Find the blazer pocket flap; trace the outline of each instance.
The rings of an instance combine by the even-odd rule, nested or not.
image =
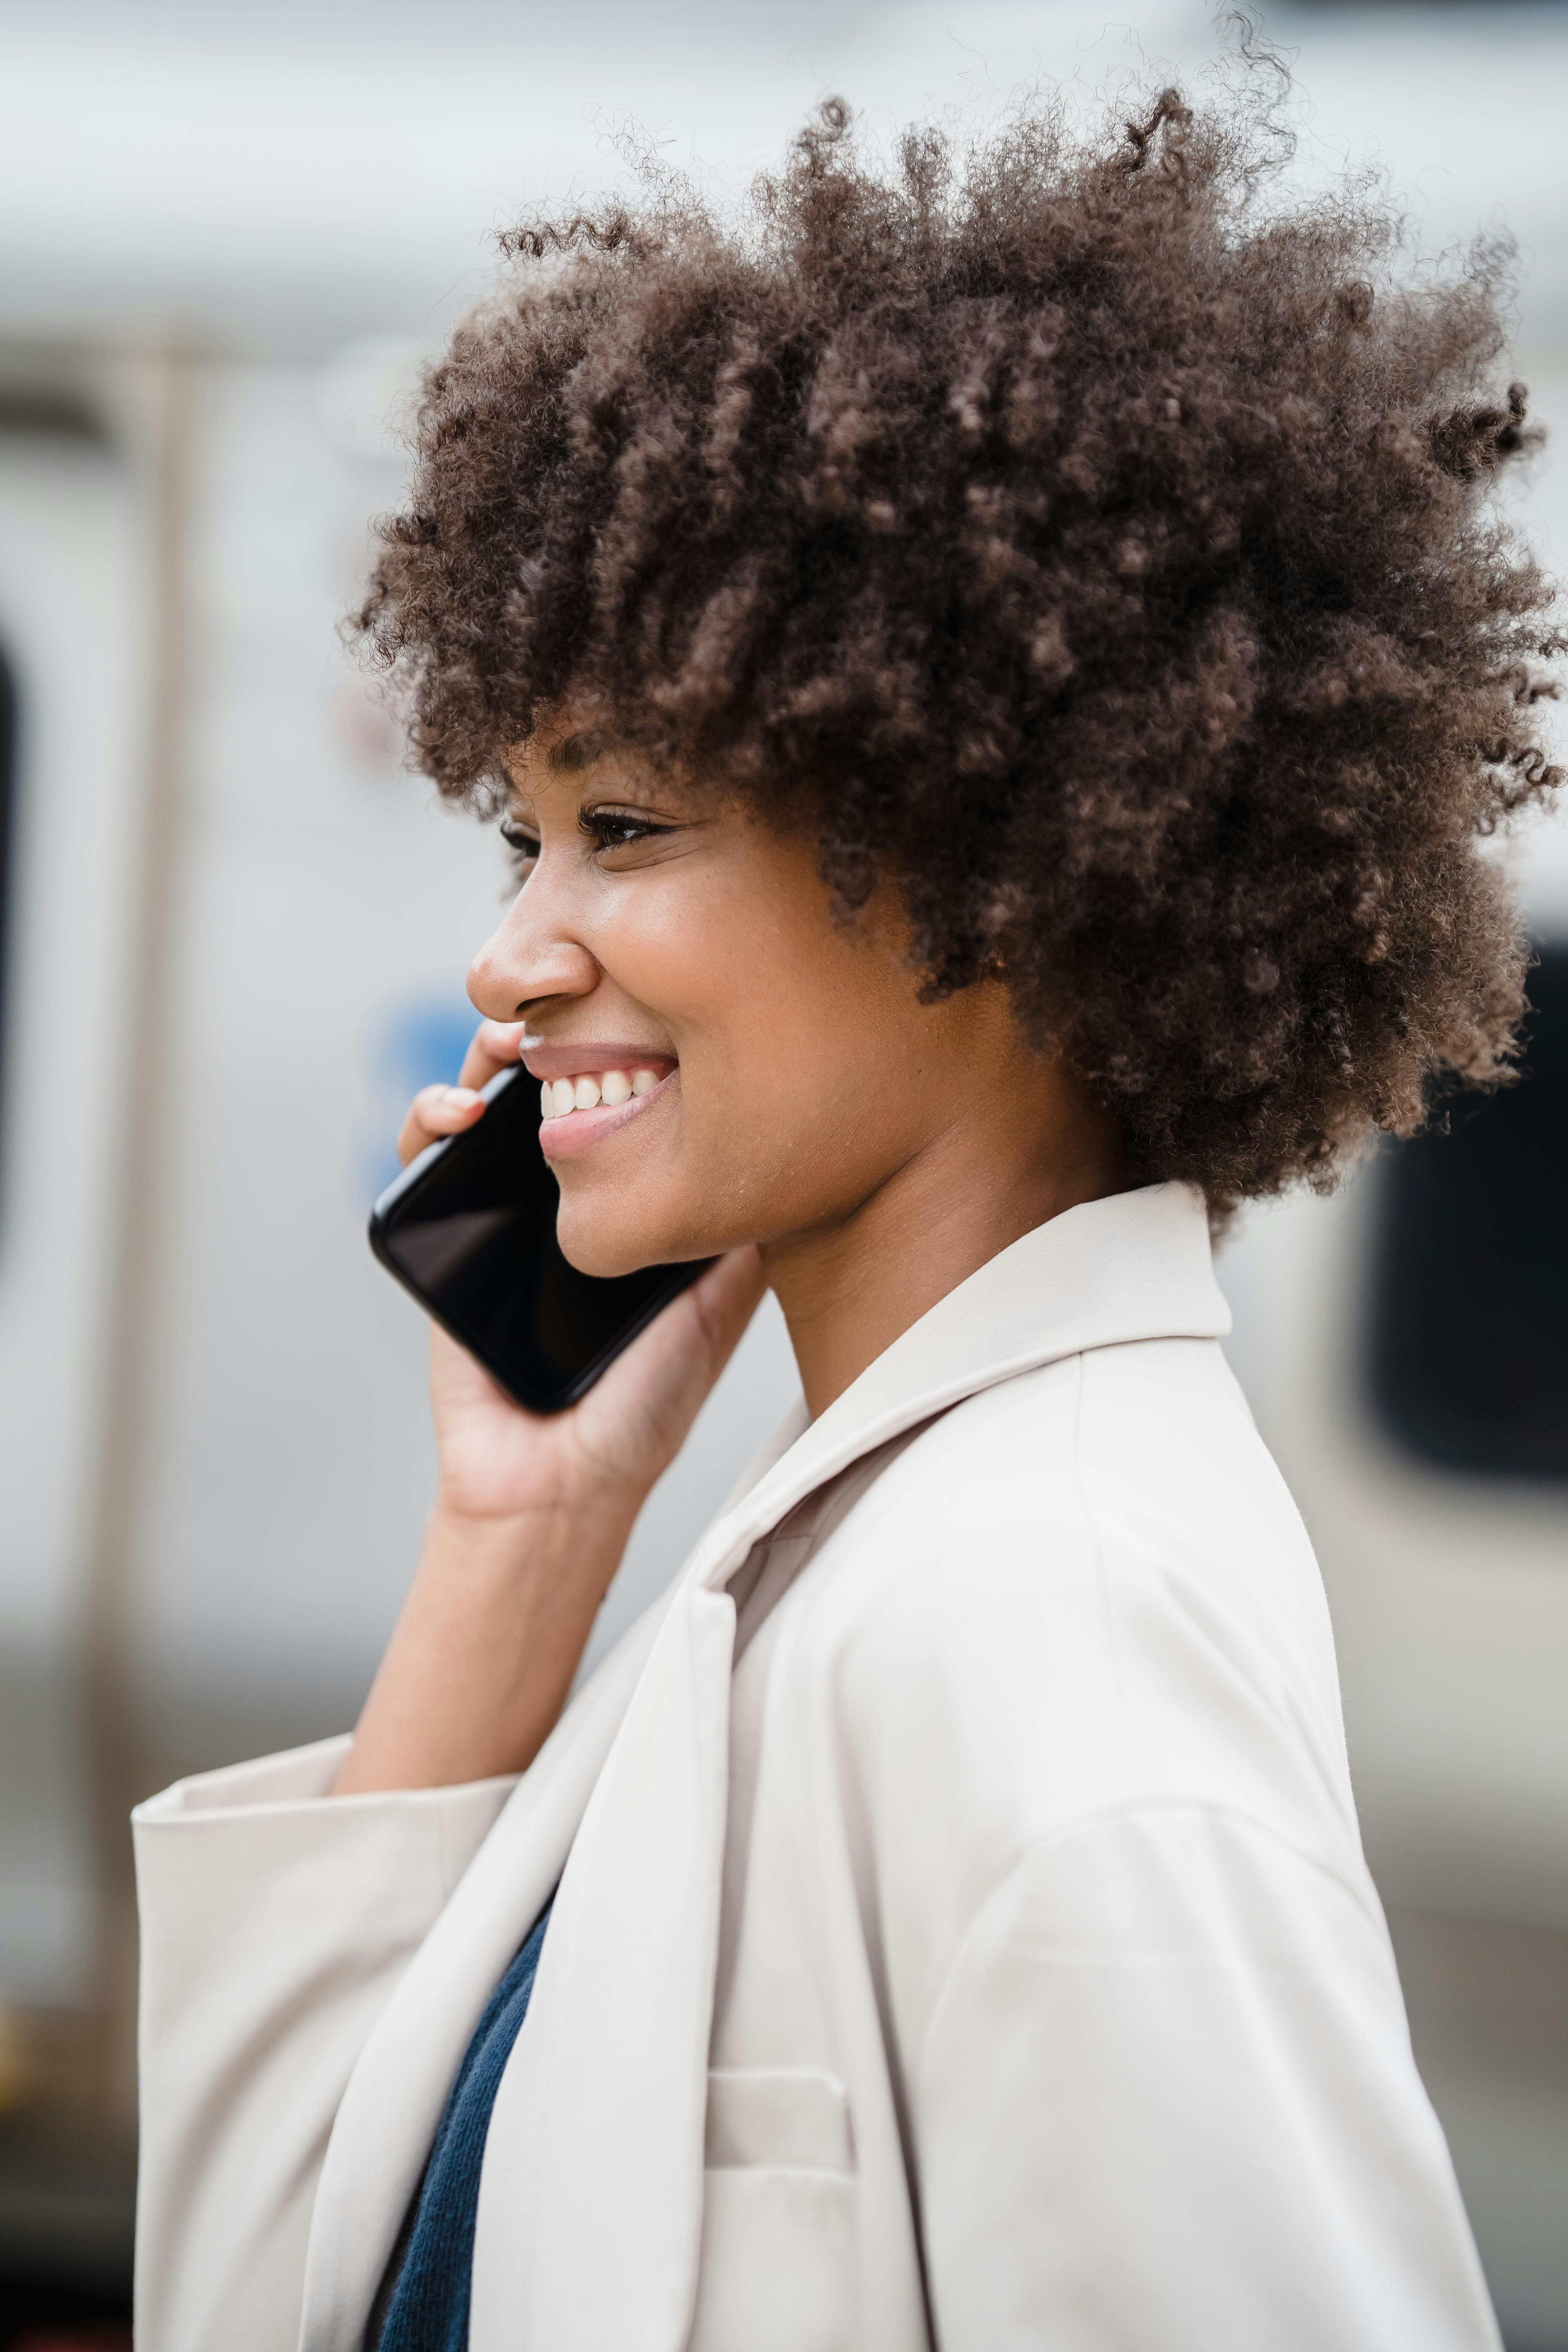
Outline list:
[[[849,2174],[856,2168],[847,2088],[837,2076],[818,2069],[743,2070],[710,2070],[708,2079],[706,2166],[713,2170],[752,2167]]]

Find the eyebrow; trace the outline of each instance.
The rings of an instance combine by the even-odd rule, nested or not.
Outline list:
[[[584,730],[567,734],[551,744],[546,756],[546,767],[552,773],[578,774],[584,772],[602,757],[606,747],[603,737],[595,732]]]

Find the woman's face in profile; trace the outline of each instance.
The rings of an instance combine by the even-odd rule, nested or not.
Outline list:
[[[508,832],[522,884],[502,924],[473,962],[468,988],[479,1009],[497,1021],[527,1020],[524,1064],[552,1094],[541,1142],[561,1181],[561,1246],[580,1269],[601,1276],[752,1242],[774,1245],[833,1228],[952,1122],[1018,1112],[1017,1090],[1046,1084],[1045,1067],[1025,1050],[1000,986],[976,985],[936,1005],[921,1005],[896,898],[880,892],[853,924],[836,919],[811,839],[771,830],[736,806],[686,791],[610,752],[573,772],[531,749],[518,763]]]

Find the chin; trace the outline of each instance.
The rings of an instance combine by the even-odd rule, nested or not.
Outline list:
[[[605,1205],[572,1204],[563,1196],[558,1215],[557,1238],[563,1255],[575,1270],[596,1278],[610,1278],[633,1273],[649,1265],[679,1262],[715,1254],[713,1249],[691,1242],[686,1230],[659,1219],[617,1212]]]

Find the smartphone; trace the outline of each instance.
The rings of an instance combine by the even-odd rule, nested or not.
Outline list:
[[[568,1263],[556,1242],[557,1181],[540,1149],[540,1087],[521,1066],[500,1074],[483,1089],[488,1108],[474,1128],[428,1148],[376,1199],[368,1233],[374,1255],[438,1323],[477,1358],[516,1402],[533,1412],[554,1413],[578,1402],[617,1356],[712,1260],[654,1265],[626,1276],[599,1278],[581,1274]]]

